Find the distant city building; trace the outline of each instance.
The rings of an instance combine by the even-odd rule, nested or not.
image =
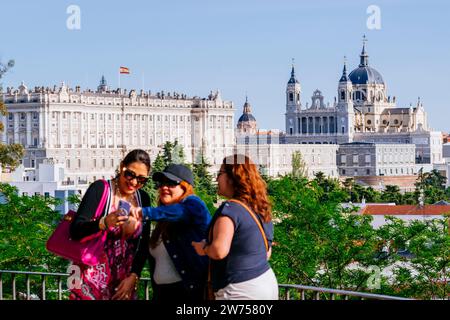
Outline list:
[[[293,64],[286,88],[286,132],[276,132],[266,129],[262,135],[251,109],[247,99],[244,105],[243,113],[238,123],[236,134],[238,146],[247,145],[252,149],[259,148],[261,154],[269,152],[267,144],[272,144],[270,153],[280,151],[278,158],[291,157],[296,145],[315,145],[317,151],[317,145],[338,145],[335,154],[337,167],[327,170],[332,173],[337,169],[340,177],[354,177],[356,182],[380,189],[391,183],[398,184],[402,192],[413,189],[418,171],[429,172],[436,166],[442,166],[444,160],[442,156],[442,141],[441,132],[429,130],[427,116],[420,99],[415,107],[403,108],[396,107],[396,98],[387,95],[387,87],[380,73],[369,65],[368,56],[364,39],[359,66],[348,74],[345,62],[343,72],[338,84],[338,98],[332,106],[325,103],[321,90],[315,90],[311,99],[311,104],[304,107],[301,102],[301,85],[296,76]],[[279,166],[275,167],[273,162],[267,162],[269,173],[283,172],[287,169]],[[284,144],[286,148],[273,146],[275,144]],[[324,148],[321,152],[330,152]]]
[[[253,115],[252,116],[250,103],[248,102],[248,98],[246,98],[246,101],[243,107],[243,113],[239,119],[237,124],[237,128],[238,132],[239,133],[243,135],[256,135],[257,131],[257,123],[255,118]]]
[[[327,176],[337,178],[339,177],[338,169],[336,163],[336,154],[338,149],[338,145],[305,145],[291,144],[269,143],[259,144],[237,144],[235,150],[236,153],[248,155],[255,163],[259,165],[262,172],[267,175],[274,177],[291,173],[293,168],[292,161],[292,157],[295,152],[299,152],[305,164],[306,174],[309,178],[313,178],[316,173],[322,172]]]
[[[414,220],[422,221],[434,219],[444,219],[446,215],[450,215],[450,205],[446,204],[421,205],[403,205],[381,204],[368,204],[362,205],[359,214],[366,215],[370,215],[374,218],[372,224],[376,229],[387,223],[386,216],[393,216],[406,222]]]
[[[416,168],[415,157],[415,144],[387,144],[360,142],[353,142],[339,145],[337,163],[339,170],[339,174],[342,176],[387,176],[412,175],[417,174],[418,169]]]
[[[14,171],[10,176],[7,182],[13,186],[17,187],[21,195],[32,196],[39,195],[47,197],[52,197],[60,200],[60,204],[56,206],[55,210],[65,214],[69,209],[74,209],[74,205],[70,204],[67,199],[70,195],[84,194],[88,186],[85,182],[80,183],[76,185],[74,181],[67,181],[65,177],[66,170],[63,164],[56,164],[46,159],[44,162],[39,164],[39,169],[27,169],[21,166]]]
[[[294,64],[286,88],[285,131],[259,129],[248,98],[244,102],[242,114],[234,128],[234,108],[232,102],[222,100],[220,92],[211,92],[207,98],[191,97],[177,93],[130,91],[120,89],[111,90],[103,76],[96,91],[72,89],[64,84],[51,88],[37,87],[30,91],[22,82],[18,89],[8,88],[3,97],[9,113],[6,117],[0,115],[5,130],[0,136],[2,143],[23,143],[26,152],[23,161],[22,180],[35,181],[40,165],[48,161],[64,167],[63,183],[80,191],[95,179],[111,177],[127,151],[137,148],[148,150],[153,160],[166,141],[178,141],[183,148],[188,162],[196,162],[202,153],[212,166],[211,171],[216,172],[225,156],[235,152],[249,154],[267,175],[275,176],[291,172],[293,152],[301,152],[309,177],[320,171],[331,177],[354,177],[356,182],[381,189],[388,184],[398,184],[403,191],[414,187],[415,176],[420,169],[426,172],[436,168],[450,177],[450,148],[443,158],[442,133],[431,130],[420,97],[415,107],[402,108],[396,107],[396,98],[388,96],[386,83],[380,73],[370,66],[364,38],[359,66],[348,74],[346,61],[338,85],[338,96],[332,105],[325,103],[321,90],[315,90],[311,98],[311,105],[301,103],[301,85],[296,76]]]
[[[385,81],[379,72],[369,65],[369,58],[364,40],[363,48],[360,57],[360,65],[348,75],[346,63],[344,63],[343,73],[338,83],[338,96],[333,105],[325,104],[323,94],[318,89],[313,93],[311,105],[301,106],[301,86],[295,75],[294,65],[292,67],[291,76],[287,84],[286,93],[286,143],[315,144],[337,144],[357,142],[416,144],[416,163],[442,163],[442,144],[441,133],[432,131],[428,125],[427,115],[419,98],[417,105],[404,108],[396,107],[396,98],[388,96]]]
[[[0,114],[0,118],[6,129],[0,136],[1,141],[8,144],[19,143],[25,146],[24,167],[36,169],[47,159],[57,164],[63,164],[66,170],[64,178],[67,183],[86,184],[96,179],[113,175],[125,153],[136,148],[145,149],[154,158],[165,142],[177,140],[183,148],[188,162],[196,161],[201,152],[216,169],[224,157],[231,153],[235,145],[234,126],[234,110],[232,102],[222,100],[220,92],[211,93],[207,98],[189,97],[183,94],[159,92],[155,94],[148,92],[118,89],[110,90],[103,76],[96,92],[89,90],[81,91],[79,87],[72,89],[63,83],[60,87],[47,88],[39,87],[29,90],[23,82],[18,89],[8,88],[3,98],[9,113],[6,117]]]

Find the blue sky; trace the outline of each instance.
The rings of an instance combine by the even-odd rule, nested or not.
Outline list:
[[[295,58],[297,76],[302,86],[302,105],[307,103],[316,88],[322,90],[326,101],[333,102],[343,65],[343,56],[347,56],[349,70],[358,66],[362,43],[362,35],[366,34],[368,41],[369,64],[382,74],[388,88],[388,95],[397,97],[398,106],[406,107],[420,96],[428,113],[430,125],[437,130],[450,131],[450,5],[448,1],[436,0],[421,1],[401,0],[317,0],[313,1],[275,0],[225,0],[105,1],[66,0],[10,1],[2,3],[0,60],[16,59],[16,67],[3,79],[3,86],[18,86],[22,80],[29,86],[52,86],[64,81],[72,86],[96,88],[103,73],[112,87],[118,86],[117,68],[122,65],[131,68],[132,75],[122,77],[122,88],[141,88],[144,74],[145,90],[160,91],[175,91],[193,96],[207,96],[211,90],[220,89],[224,99],[233,101],[237,110],[236,119],[241,114],[246,92],[253,109],[253,113],[261,128],[284,128],[285,87],[290,75],[291,58]],[[72,3],[81,8],[81,30],[70,30],[66,28],[67,8]],[[377,5],[381,10],[381,30],[369,30],[365,24],[369,16],[366,12],[368,5]]]

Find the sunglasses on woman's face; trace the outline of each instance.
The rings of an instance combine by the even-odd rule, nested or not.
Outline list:
[[[137,183],[141,185],[145,185],[148,182],[149,178],[150,177],[144,176],[138,176],[131,170],[127,168],[125,168],[123,169],[124,177],[129,181],[136,179]]]
[[[156,185],[157,188],[160,188],[165,186],[170,187],[175,187],[180,184],[179,183],[175,181],[169,180],[165,180],[161,181],[156,181],[155,185]]]

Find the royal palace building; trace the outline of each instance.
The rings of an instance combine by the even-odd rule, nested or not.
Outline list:
[[[64,83],[60,86],[51,88],[37,87],[31,90],[23,83],[17,89],[7,88],[3,98],[8,111],[8,116],[0,116],[5,128],[0,138],[5,143],[19,143],[24,145],[26,152],[22,163],[25,168],[37,169],[41,163],[52,163],[65,165],[65,184],[86,184],[101,177],[110,177],[118,167],[121,160],[128,151],[138,148],[148,151],[153,160],[166,141],[177,141],[183,148],[187,162],[195,162],[202,152],[213,165],[219,164],[225,155],[231,153],[235,144],[234,131],[234,110],[232,102],[222,100],[220,92],[211,93],[207,98],[189,97],[183,94],[159,92],[155,93],[132,90],[128,92],[122,89],[110,90],[103,76],[96,91],[86,90],[81,92],[80,87],[70,88]],[[31,175],[26,179],[32,181],[36,179]]]

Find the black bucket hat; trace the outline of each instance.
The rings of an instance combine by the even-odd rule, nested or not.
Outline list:
[[[162,172],[155,172],[152,176],[153,181],[161,181],[165,179],[168,179],[175,182],[180,183],[181,181],[185,181],[191,185],[195,184],[192,171],[184,165],[178,164],[171,164],[165,168]]]

